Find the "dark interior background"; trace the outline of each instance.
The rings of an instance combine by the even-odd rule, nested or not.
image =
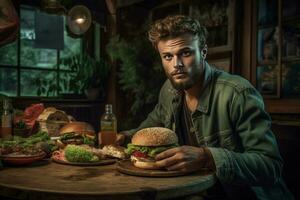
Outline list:
[[[69,8],[77,4],[82,4],[87,6],[93,14],[93,19],[106,28],[101,31],[101,49],[100,54],[110,62],[112,69],[104,97],[96,100],[89,100],[85,98],[77,99],[54,98],[50,99],[37,97],[29,98],[13,97],[13,104],[15,108],[23,109],[32,103],[43,102],[46,106],[54,106],[65,111],[69,114],[74,116],[77,120],[90,122],[98,131],[100,127],[100,117],[103,113],[105,103],[113,104],[114,111],[118,119],[119,131],[137,126],[146,116],[156,102],[157,96],[147,102],[143,97],[147,90],[152,91],[159,90],[161,79],[155,74],[147,73],[147,65],[159,57],[150,51],[141,52],[139,61],[145,66],[145,71],[140,71],[141,75],[136,78],[144,78],[139,87],[146,87],[145,93],[125,90],[120,82],[120,75],[123,63],[121,59],[111,59],[106,50],[106,46],[112,37],[117,35],[126,42],[136,44],[144,38],[146,40],[146,30],[145,25],[170,14],[190,14],[198,10],[202,12],[201,7],[208,5],[227,3],[228,7],[226,21],[210,28],[213,33],[215,28],[225,34],[226,44],[222,44],[222,38],[215,42],[216,46],[209,47],[208,54],[208,62],[221,63],[231,73],[240,75],[252,82],[256,87],[259,83],[256,70],[258,57],[258,31],[273,25],[258,25],[258,13],[259,0],[242,1],[236,0],[216,0],[212,1],[202,0],[182,0],[178,1],[158,0],[136,0],[120,1],[89,0],[63,1],[65,7]],[[277,139],[281,153],[285,161],[283,175],[289,188],[294,194],[297,200],[300,196],[298,182],[300,177],[299,166],[300,138],[300,100],[299,96],[286,97],[279,91],[283,88],[278,87],[274,90],[276,94],[263,93],[267,110],[273,119],[272,128]],[[274,9],[282,14],[282,6],[289,2],[299,8],[298,0],[278,0],[278,10]],[[18,9],[20,4],[26,4],[39,7],[39,1],[29,0],[15,0],[14,3]],[[93,26],[83,37],[87,43],[93,39]],[[300,14],[296,12],[294,18],[285,21],[295,23],[299,29]],[[285,19],[279,18],[277,25],[281,33]],[[131,111],[134,102],[139,102],[140,109],[135,112]],[[86,50],[92,53],[95,49],[92,41]],[[279,56],[284,53],[278,48],[279,55],[277,55],[280,62],[285,62]],[[300,59],[298,54],[294,59],[297,63]],[[137,101],[136,94],[141,95]],[[269,12],[267,8],[265,12]],[[261,14],[265,14],[262,10]]]

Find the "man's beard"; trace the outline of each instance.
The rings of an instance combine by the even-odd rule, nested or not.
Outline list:
[[[179,82],[174,81],[174,79],[172,75],[171,74],[167,74],[167,76],[171,83],[173,87],[177,90],[187,90],[194,86],[195,84],[201,80],[202,72],[203,71],[198,69],[197,72],[188,71],[187,73],[189,77],[189,79],[187,81],[178,83]],[[195,68],[194,70],[196,70]]]
[[[189,89],[195,84],[193,80],[191,79],[186,82],[181,82],[179,83],[174,81],[173,77],[169,77],[169,81],[170,80],[173,87],[177,90],[185,90]]]

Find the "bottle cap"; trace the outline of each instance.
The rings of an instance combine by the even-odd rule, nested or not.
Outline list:
[[[108,113],[108,111],[112,112],[112,104],[107,104],[105,105],[105,109]]]

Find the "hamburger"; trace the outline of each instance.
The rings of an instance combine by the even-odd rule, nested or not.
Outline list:
[[[164,151],[174,147],[178,146],[178,139],[176,134],[171,130],[166,128],[158,127],[152,127],[148,128],[142,129],[135,133],[132,138],[131,143],[127,145],[126,153],[129,154],[132,162],[135,167],[146,169],[159,169],[160,167],[156,165],[155,159],[154,159],[156,155]]]
[[[93,146],[95,145],[96,135],[94,128],[88,123],[84,122],[70,122],[62,127],[59,132],[59,138],[57,141],[59,147],[62,148],[69,144],[78,145],[86,144],[87,145]]]

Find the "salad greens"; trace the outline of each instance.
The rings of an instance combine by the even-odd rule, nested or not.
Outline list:
[[[94,146],[95,142],[95,141],[94,137],[93,139],[89,137],[84,134],[78,134],[74,132],[70,132],[68,133],[64,133],[61,137],[60,135],[60,140],[63,141],[76,138],[80,139],[81,138],[83,139],[83,143],[91,146]]]
[[[146,154],[151,157],[155,157],[155,155],[160,153],[168,149],[173,148],[178,146],[178,144],[174,144],[162,146],[142,146],[134,145],[131,143],[130,142],[127,146],[127,150],[126,148],[125,152],[130,155],[135,151],[139,151],[145,154]]]
[[[57,149],[57,148],[54,141],[51,140],[47,132],[40,131],[26,138],[18,136],[14,136],[13,139],[14,140],[4,140],[0,141],[0,148],[15,152],[16,151],[22,149],[38,148],[37,144],[43,143],[47,143],[47,144],[51,151],[53,151]]]
[[[87,149],[81,146],[75,145],[67,145],[67,146],[64,151],[65,155],[65,158],[70,162],[92,162],[99,161],[99,158],[90,151]]]

